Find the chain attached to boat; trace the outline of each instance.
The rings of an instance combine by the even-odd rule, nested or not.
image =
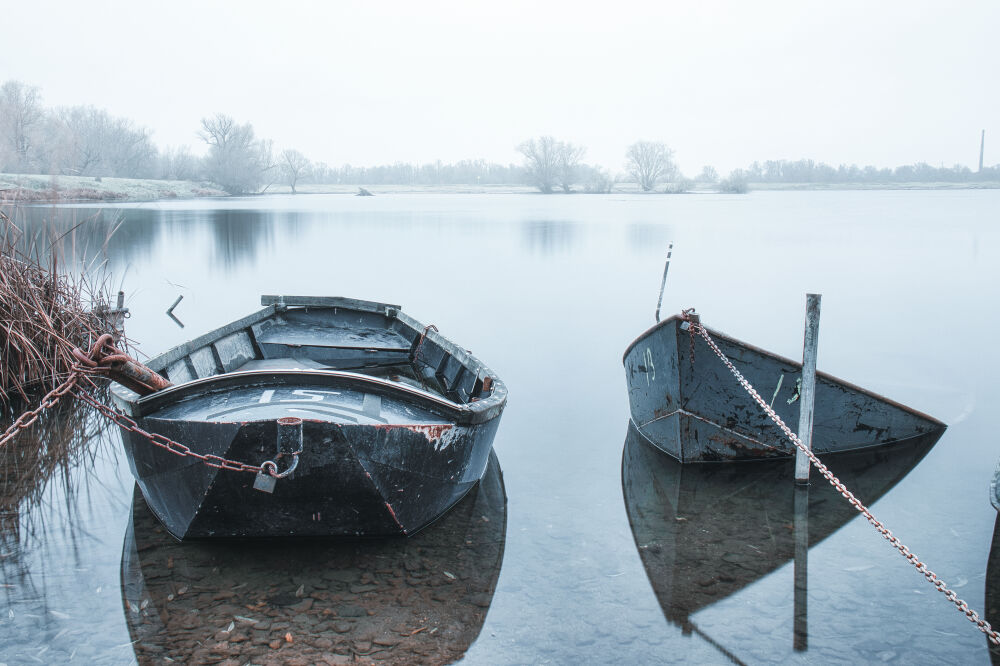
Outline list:
[[[803,444],[799,438],[783,421],[744,377],[718,346],[701,323],[693,308],[682,311],[680,318],[685,321],[682,327],[699,334],[727,367],[742,386],[795,446],[807,456],[812,464],[827,481],[864,516],[871,525],[894,547],[939,591],[985,634],[993,645],[1000,646],[1000,636],[985,619],[980,618],[979,614],[973,610],[931,570],[881,522],[877,520],[868,508],[849,491],[846,487],[812,451]]]
[[[77,360],[65,381],[45,395],[37,407],[24,413],[9,426],[0,437],[0,446],[4,445],[33,424],[44,410],[52,407],[64,396],[71,395],[90,405],[106,418],[124,430],[138,434],[157,446],[176,455],[195,458],[211,467],[241,472],[260,473],[263,467],[232,460],[209,454],[199,454],[187,446],[157,433],[150,433],[140,427],[137,422],[125,414],[103,403],[80,386],[81,379],[93,383],[89,376],[107,374],[110,370],[126,368],[136,388],[147,389],[163,388],[170,385],[164,379],[134,361],[126,354],[114,346],[113,336],[106,334],[98,338],[87,353],[75,347],[71,352]],[[293,461],[288,470],[279,474],[275,463],[265,471],[276,478],[288,476],[298,464],[298,452],[291,452]],[[114,379],[119,380],[117,373]]]
[[[212,454],[201,454],[194,451],[189,447],[158,433],[150,433],[139,426],[137,422],[127,415],[101,402],[85,391],[77,389],[73,394],[78,398],[89,404],[101,414],[124,430],[135,433],[148,440],[153,444],[173,454],[184,457],[191,457],[199,460],[207,466],[232,471],[258,473],[262,471],[262,467],[228,459]]]
[[[421,349],[429,331],[432,329],[436,332],[440,332],[437,326],[433,324],[428,324],[423,330],[417,342],[412,355],[414,361],[418,360]]]
[[[107,359],[115,360],[117,356],[124,354],[113,346],[113,336],[107,334],[99,336],[87,354],[76,348],[72,349],[72,354],[79,361],[71,366],[69,374],[64,382],[46,394],[35,409],[27,411],[17,418],[4,432],[0,439],[0,446],[4,445],[16,437],[19,432],[28,428],[36,421],[44,410],[54,407],[62,397],[72,392],[83,375],[97,371]]]
[[[36,408],[25,412],[14,421],[4,432],[0,439],[0,446],[5,445],[16,437],[21,431],[30,427],[39,417],[42,411],[52,407],[64,396],[74,388],[80,376],[78,372],[71,372],[66,381],[46,394]]]

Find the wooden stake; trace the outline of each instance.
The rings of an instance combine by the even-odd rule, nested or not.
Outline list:
[[[815,382],[821,298],[821,294],[807,294],[807,299],[803,355],[802,379],[798,436],[807,449],[811,449],[815,396]],[[797,449],[795,476],[796,483],[807,484],[809,479],[810,463],[805,453]]]
[[[655,321],[660,322],[660,313],[664,291],[666,281],[672,252],[673,243],[671,242],[668,247],[668,251],[664,269],[658,301],[655,314]]]
[[[981,137],[981,142],[978,172],[981,173],[983,168],[984,151],[985,137],[985,130],[982,130]]]

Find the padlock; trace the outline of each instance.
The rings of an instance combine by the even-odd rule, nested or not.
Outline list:
[[[255,489],[267,493],[273,493],[277,479],[266,472],[262,470],[256,475],[253,487]]]

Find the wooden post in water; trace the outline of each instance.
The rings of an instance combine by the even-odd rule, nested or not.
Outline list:
[[[821,298],[821,294],[807,294],[802,373],[801,382],[800,414],[798,436],[807,449],[811,449],[811,440],[813,425],[816,379],[816,368]],[[795,481],[800,484],[808,484],[810,468],[810,462],[806,454],[800,450],[796,449]]]
[[[666,280],[672,253],[673,242],[671,242],[668,247],[668,251],[664,269],[658,301],[655,314],[655,321],[660,322],[660,313]]]
[[[983,168],[984,152],[985,135],[985,131],[983,128],[981,135],[981,142],[979,162],[978,168],[978,172],[981,173]]]

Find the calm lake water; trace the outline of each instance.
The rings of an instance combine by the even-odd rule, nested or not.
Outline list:
[[[688,196],[387,193],[378,196],[302,195],[95,207],[21,208],[15,218],[28,229],[79,227],[65,239],[76,256],[104,259],[127,295],[129,337],[149,356],[257,309],[260,294],[339,295],[393,303],[474,352],[506,382],[511,395],[494,446],[502,475],[453,517],[454,534],[435,524],[410,543],[332,545],[305,557],[291,548],[215,550],[167,542],[133,502],[133,482],[114,433],[93,440],[83,462],[51,477],[41,493],[5,519],[0,562],[0,663],[161,663],[174,643],[191,643],[199,658],[244,663],[261,642],[295,633],[254,663],[289,659],[307,648],[369,661],[465,660],[470,663],[990,663],[986,638],[861,518],[843,510],[844,501],[816,487],[812,492],[806,624],[796,633],[790,535],[794,528],[786,484],[766,474],[730,471],[686,485],[671,464],[628,441],[628,405],[621,356],[628,343],[652,324],[667,245],[675,244],[664,303],[666,314],[696,306],[707,325],[789,357],[800,356],[805,292],[823,293],[819,368],[944,420],[950,428],[923,458],[884,460],[857,472],[858,484],[875,492],[874,513],[975,609],[984,609],[989,552],[996,519],[987,491],[999,453],[995,422],[1000,366],[994,340],[1000,267],[1000,191],[875,192],[756,192],[743,196]],[[428,621],[424,632],[401,638],[399,605]],[[285,585],[268,603],[254,607],[238,590]],[[193,577],[181,588],[162,585],[177,569]],[[460,600],[443,592],[453,579],[465,584]],[[180,295],[179,327],[164,313]],[[462,535],[473,534],[490,548],[464,547]],[[494,516],[488,534],[476,516]]]

